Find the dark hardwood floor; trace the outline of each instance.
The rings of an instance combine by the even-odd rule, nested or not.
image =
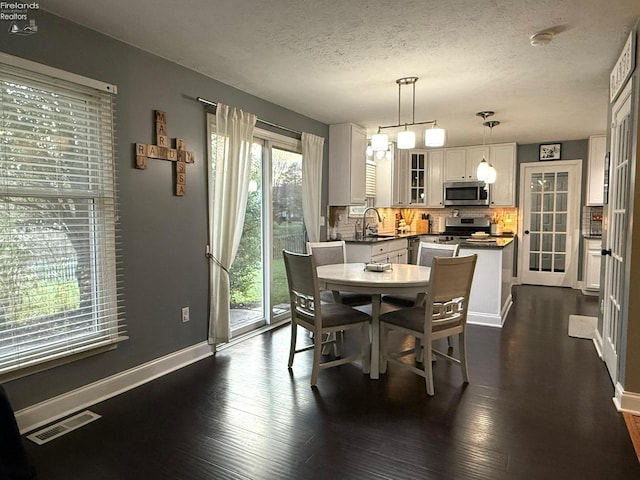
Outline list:
[[[439,359],[435,367],[435,397],[426,396],[423,378],[391,367],[379,381],[371,381],[355,364],[322,371],[316,390],[309,387],[311,353],[297,354],[292,372],[287,369],[289,326],[250,339],[200,362],[90,408],[104,417],[41,447],[25,440],[26,449],[42,480],[207,479],[640,479],[640,467],[622,417],[612,403],[614,389],[591,341],[567,336],[569,314],[596,315],[598,300],[569,289],[522,286],[514,288],[515,304],[503,329],[469,326],[470,384],[463,388],[459,369]]]

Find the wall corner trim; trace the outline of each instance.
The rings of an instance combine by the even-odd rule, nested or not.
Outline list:
[[[621,384],[617,382],[615,390],[615,396],[613,399],[614,404],[619,412],[626,412],[640,417],[640,393],[631,392],[625,391]]]
[[[159,358],[52,398],[15,412],[15,416],[21,433],[25,433],[48,424],[82,409],[86,408],[113,397],[210,356],[214,354],[214,347],[206,342],[202,342]]]

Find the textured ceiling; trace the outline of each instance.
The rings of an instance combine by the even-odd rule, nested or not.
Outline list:
[[[635,21],[640,17],[640,0],[370,0],[225,0],[163,0],[111,0],[99,7],[85,0],[48,0],[41,8],[197,71],[249,93],[325,123],[355,122],[374,132],[378,125],[398,124],[398,91],[396,78],[417,75],[415,121],[438,120],[438,125],[447,129],[449,146],[481,143],[483,133],[478,111],[493,110],[501,125],[493,129],[491,141],[527,143],[577,139],[606,131],[609,74]],[[533,33],[551,28],[556,34],[552,44],[533,48],[528,41]],[[411,89],[402,89],[402,123],[411,121]]]

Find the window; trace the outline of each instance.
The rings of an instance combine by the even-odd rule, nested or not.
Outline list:
[[[123,339],[116,292],[113,96],[115,87],[0,53],[0,375],[13,371],[15,376],[43,368],[45,363],[57,363],[96,348],[110,346]]]

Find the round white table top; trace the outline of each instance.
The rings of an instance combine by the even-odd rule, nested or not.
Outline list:
[[[345,285],[362,286],[368,285],[373,286],[416,287],[428,286],[430,274],[430,268],[428,267],[406,264],[392,264],[391,270],[381,272],[377,272],[365,270],[365,263],[344,263],[340,264],[321,265],[317,267],[317,275],[320,280],[327,282]]]

